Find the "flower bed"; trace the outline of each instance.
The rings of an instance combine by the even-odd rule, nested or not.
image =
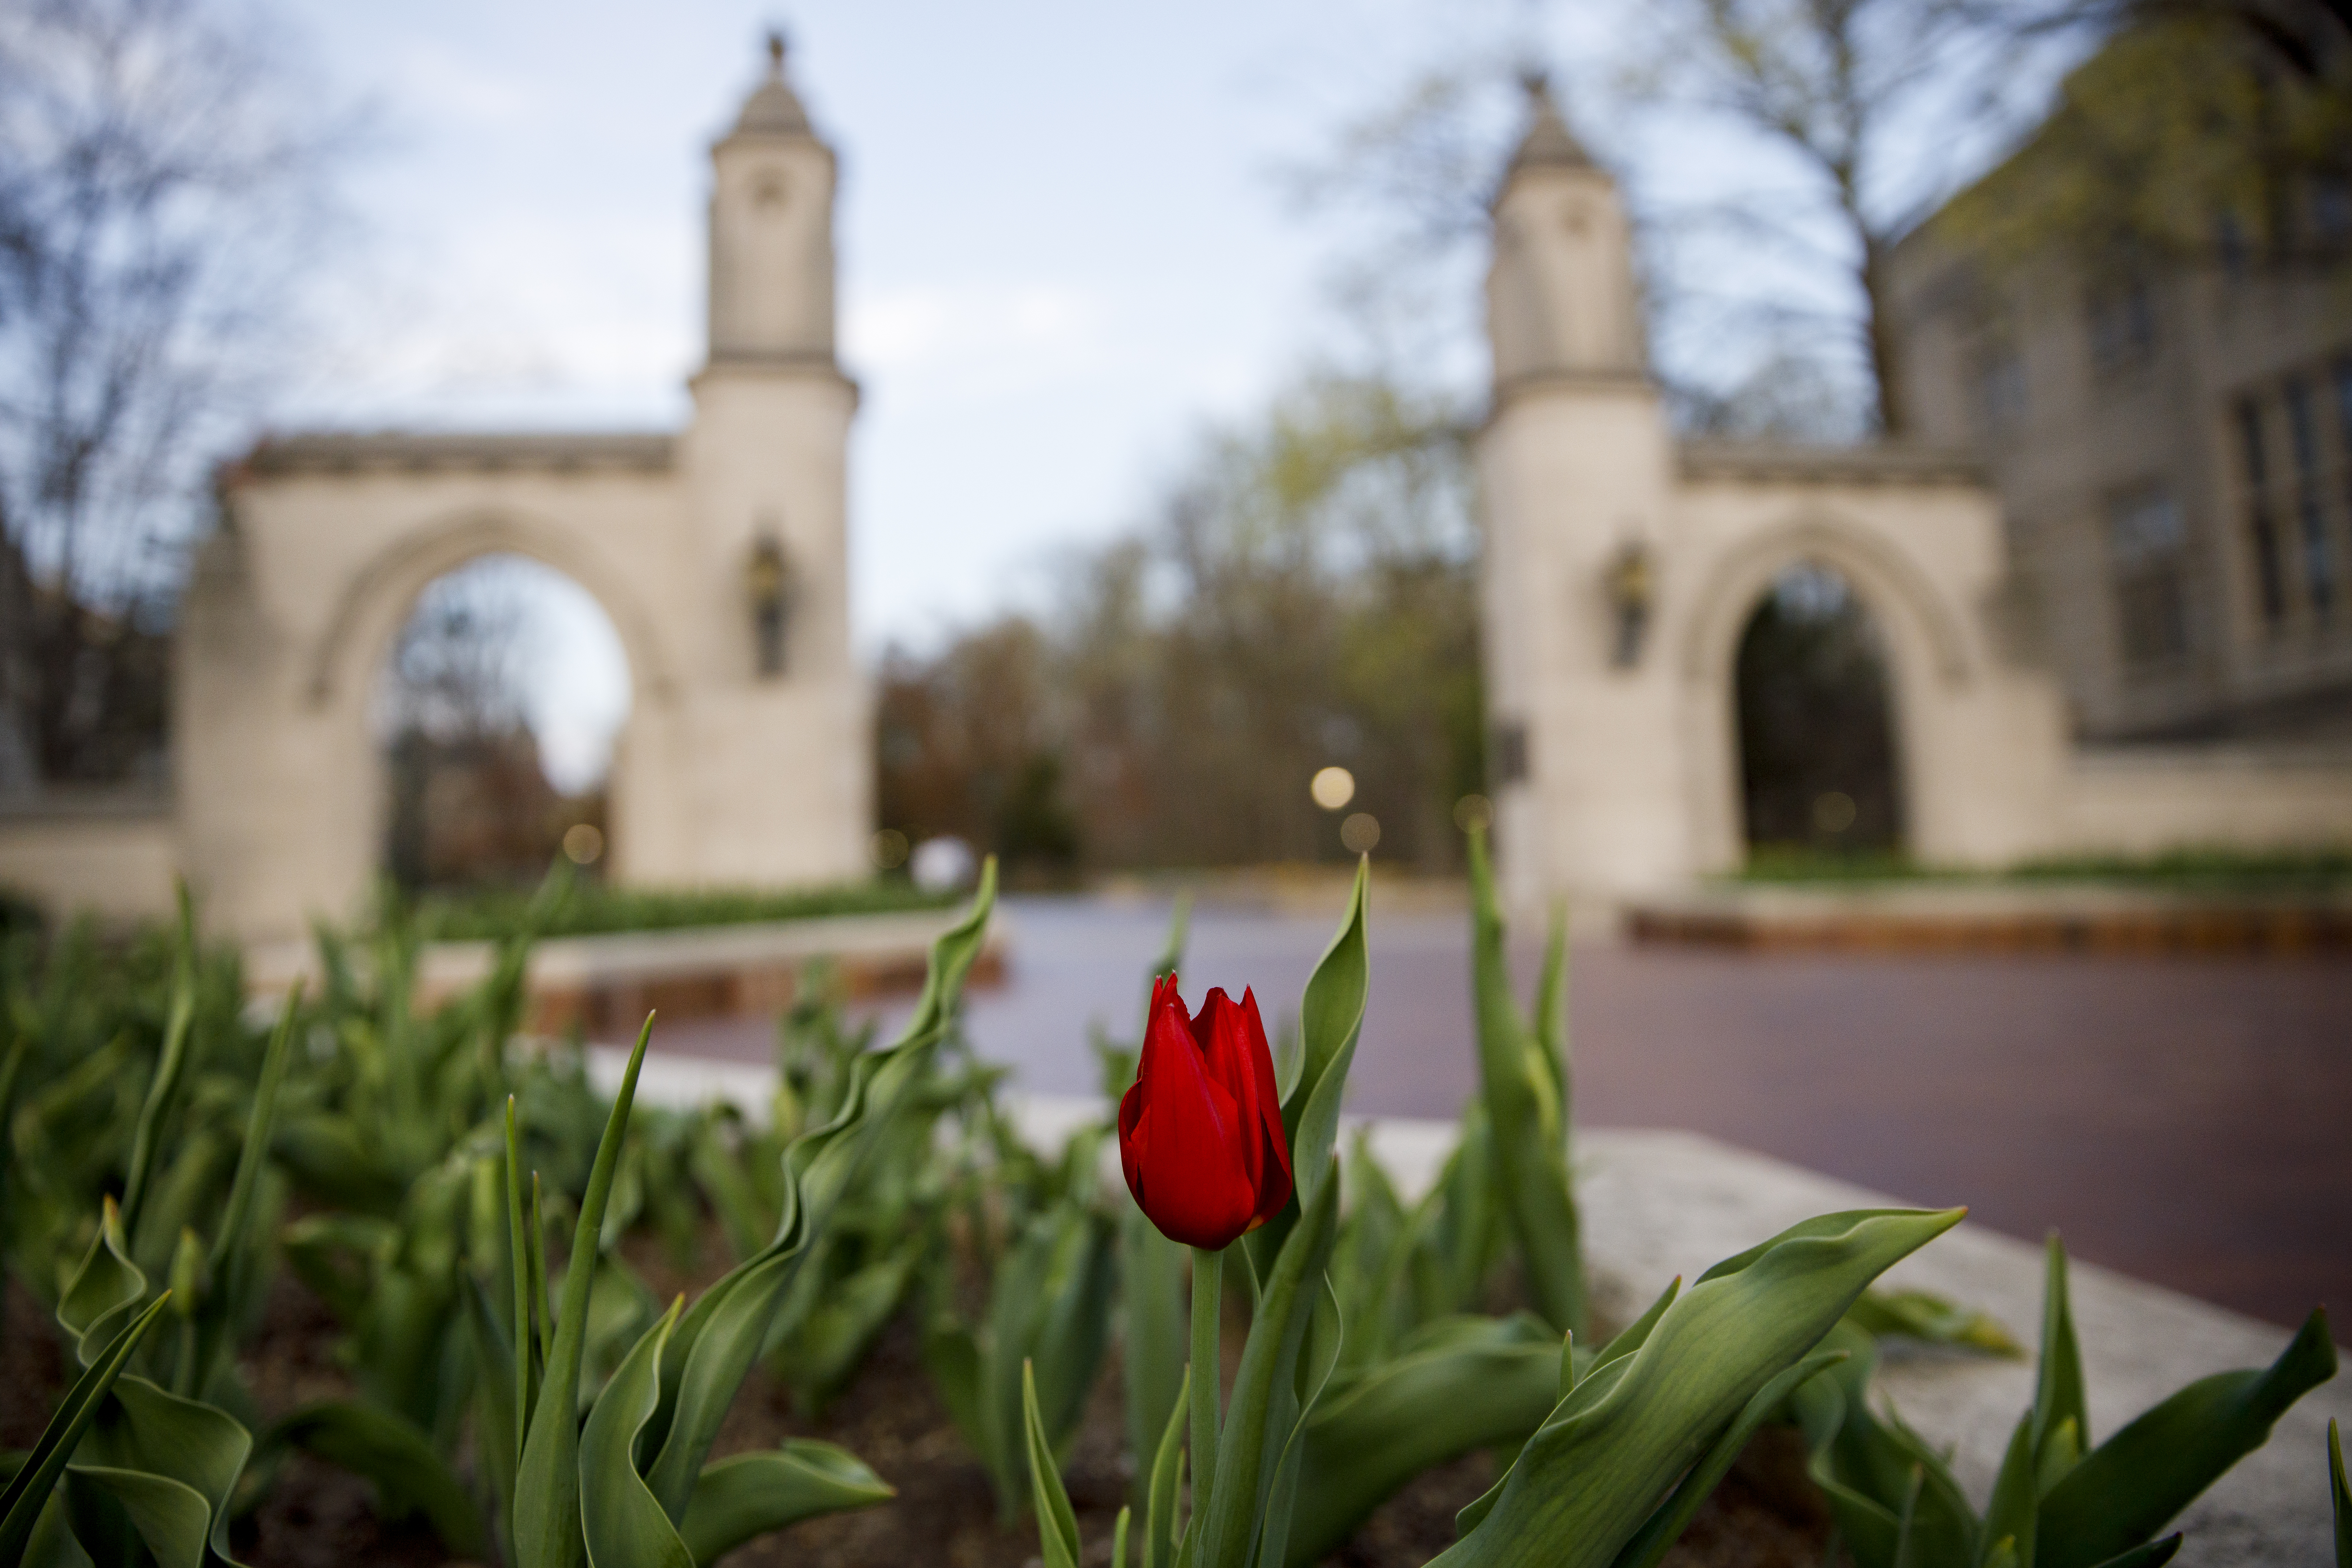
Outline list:
[[[1685,1544],[1759,1563],[1835,1537],[1861,1567],[2156,1564],[2178,1547],[2159,1532],[2335,1366],[2321,1314],[2268,1365],[2206,1379],[2112,1433],[2094,1423],[2063,1250],[2047,1260],[2038,1380],[1984,1493],[1870,1393],[1887,1347],[1928,1342],[1953,1355],[2012,1351],[1992,1323],[1947,1299],[1872,1284],[1955,1225],[1959,1213],[1865,1206],[1801,1218],[1648,1300],[1596,1291],[1567,1141],[1571,1103],[1559,931],[1531,1011],[1512,995],[1481,841],[1472,838],[1479,1093],[1427,1182],[1400,1186],[1369,1142],[1341,1166],[1339,1111],[1368,988],[1363,879],[1277,1050],[1248,1005],[1181,1004],[1179,920],[1140,1042],[1099,1041],[1106,1086],[1127,1104],[1058,1147],[1033,1140],[955,1028],[961,986],[982,951],[993,883],[935,944],[924,994],[900,1038],[881,1047],[822,995],[794,1000],[768,1106],[638,1104],[644,1037],[608,1096],[575,1056],[517,1052],[529,944],[513,939],[475,990],[426,1016],[415,1010],[415,927],[388,920],[365,955],[323,936],[319,994],[252,1028],[233,963],[206,958],[185,915],[169,983],[145,984],[88,945],[10,953],[0,1084],[8,1273],[57,1327],[10,1341],[57,1348],[34,1436],[0,1499],[0,1562],[308,1561],[356,1548],[347,1474],[397,1531],[362,1553],[426,1551],[526,1567],[712,1562],[739,1549],[826,1561],[1043,1561],[1293,1568],[1321,1560],[1651,1566]],[[1108,1198],[1099,1173],[1113,1142],[1137,1203]]]

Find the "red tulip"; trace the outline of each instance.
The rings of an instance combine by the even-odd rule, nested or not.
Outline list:
[[[1221,988],[1209,991],[1197,1016],[1189,1016],[1173,974],[1155,983],[1136,1081],[1121,1100],[1118,1119],[1119,1149],[1127,1184],[1142,1211],[1171,1241],[1215,1251],[1271,1219],[1291,1197],[1292,1175],[1266,1036],[1251,991],[1236,1005]]]

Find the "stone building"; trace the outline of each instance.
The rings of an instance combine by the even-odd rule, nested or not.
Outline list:
[[[1486,536],[1482,606],[1499,850],[1507,893],[1523,905],[1559,892],[1618,895],[1668,889],[1738,867],[1747,850],[1734,666],[1743,626],[1790,568],[1827,569],[1861,602],[1884,651],[1904,850],[1931,864],[1990,866],[2068,851],[2145,852],[2184,845],[2278,845],[2352,839],[2352,759],[2201,750],[2084,750],[2075,744],[2063,689],[2046,663],[1982,447],[1937,416],[1931,426],[1950,438],[1832,448],[1675,438],[1644,359],[1646,341],[1623,210],[1612,182],[1577,142],[1538,82],[1526,131],[1496,193],[1487,297],[1494,385],[1477,454]]]
[[[373,679],[416,597],[433,579],[486,552],[518,552],[568,574],[604,606],[629,657],[635,697],[608,786],[613,875],[640,884],[794,883],[857,874],[870,826],[870,701],[846,628],[845,444],[858,394],[835,360],[834,162],[783,78],[782,50],[712,156],[709,351],[684,431],[632,435],[315,435],[267,441],[225,474],[225,523],[197,561],[177,650],[175,800],[171,812],[0,817],[0,882],[119,915],[168,909],[171,875],[184,870],[221,926],[251,940],[298,933],[305,919],[354,908],[383,843],[384,778],[367,718]],[[2003,505],[2030,509],[2056,479],[2031,464],[1996,488],[1951,378],[1961,350],[1928,311],[1917,358],[1930,427],[1947,439],[1834,448],[1675,438],[1645,361],[1646,335],[1622,202],[1537,83],[1526,131],[1497,192],[1487,300],[1494,388],[1477,453],[1484,529],[1482,626],[1502,872],[1512,900],[1666,890],[1740,865],[1750,834],[1739,716],[1741,645],[1760,605],[1806,572],[1833,577],[1867,621],[1884,668],[1881,760],[1899,847],[1929,863],[1996,866],[2046,853],[2352,841],[2352,762],[2318,752],[2076,744],[2069,691],[2092,737],[2189,728],[2189,696],[2095,704],[2053,672],[2053,640],[2030,613],[2042,556],[2026,573]],[[2322,689],[2295,672],[2346,668],[2333,550],[2284,556],[2313,504],[2341,529],[2344,458],[2305,458],[2328,361],[2291,327],[2273,324],[2212,394],[2190,437],[2147,435],[2117,497],[2173,482],[2183,515],[2234,496],[2231,540],[2220,615],[2251,652],[2206,659],[2267,700]],[[2052,461],[2074,498],[2063,525],[2144,551],[2168,535],[2148,510],[2105,510],[2108,480]],[[2231,431],[2259,429],[2264,466],[2230,479]],[[2209,645],[2194,608],[2181,612],[2192,652]]]
[[[375,676],[417,596],[434,579],[485,553],[519,552],[567,574],[609,615],[632,667],[633,703],[610,775],[611,873],[617,880],[678,885],[802,883],[862,875],[870,821],[868,692],[850,653],[846,574],[846,442],[859,395],[835,358],[834,152],[816,135],[785,77],[779,41],[765,76],[711,153],[708,360],[690,383],[694,413],[681,432],[586,435],[303,435],[267,440],[224,473],[222,526],[202,549],[184,603],[177,666],[174,817],[169,824],[56,824],[0,830],[0,876],[116,913],[168,904],[171,872],[184,869],[218,924],[249,938],[299,934],[308,917],[352,911],[373,876],[383,842],[384,771],[369,726]],[[80,841],[110,832],[103,858]]]
[[[2352,742],[2352,188],[2305,182],[2284,186],[2261,244],[2226,217],[2201,259],[2168,258],[2149,247],[2122,247],[2097,267],[2053,238],[2033,254],[1991,265],[1947,222],[1924,223],[1896,250],[1892,272],[1909,402],[1923,438],[1980,449],[2001,502],[2019,588],[2082,734],[2092,739]],[[2063,156],[2037,137],[1985,183],[2032,177],[2038,161]],[[2103,57],[2083,68],[2091,74],[2114,68]]]

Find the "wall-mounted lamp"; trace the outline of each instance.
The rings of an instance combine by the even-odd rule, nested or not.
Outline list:
[[[790,616],[797,593],[796,574],[780,541],[772,533],[763,533],[754,542],[744,565],[745,586],[751,612],[757,672],[761,679],[777,679],[786,672]]]
[[[1612,665],[1621,669],[1630,669],[1638,665],[1654,594],[1653,563],[1648,547],[1638,541],[1627,541],[1612,557],[1603,572],[1603,587],[1613,616]]]

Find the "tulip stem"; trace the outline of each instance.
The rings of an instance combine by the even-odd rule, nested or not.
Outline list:
[[[1192,1247],[1190,1409],[1192,1484],[1192,1512],[1197,1521],[1206,1510],[1213,1473],[1218,1436],[1221,1369],[1220,1352],[1222,1251]]]

